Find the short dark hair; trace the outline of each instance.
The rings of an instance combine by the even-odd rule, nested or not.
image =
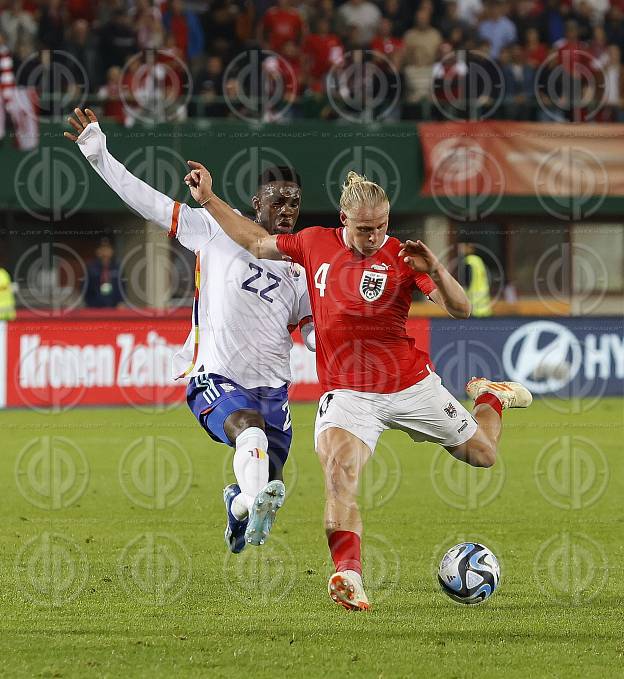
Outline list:
[[[287,166],[270,166],[261,173],[258,178],[258,188],[272,182],[291,182],[296,184],[300,187],[302,186],[300,176],[293,167]]]

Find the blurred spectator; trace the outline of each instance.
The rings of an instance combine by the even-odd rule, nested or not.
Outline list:
[[[226,103],[222,99],[224,94],[223,87],[224,68],[223,61],[220,55],[210,55],[205,58],[205,63],[193,80],[194,88],[193,95],[199,99],[190,114],[199,117],[227,117],[229,110]]]
[[[18,41],[25,40],[32,42],[38,31],[38,27],[37,23],[32,15],[24,10],[22,0],[13,0],[8,7],[0,12],[0,30],[4,33],[8,47],[11,51],[15,51]]]
[[[83,19],[78,19],[72,24],[65,50],[74,58],[69,60],[67,64],[75,79],[89,93],[96,93],[100,82],[99,57],[98,51],[87,21]],[[86,74],[87,80],[86,84],[82,82]]]
[[[452,48],[450,44],[445,42],[441,44],[439,52],[439,60],[433,65],[432,72],[432,87],[436,102],[444,111],[454,102],[458,100],[459,96],[460,86],[464,81],[467,70],[466,62],[462,59],[458,59],[457,54]]]
[[[591,38],[593,25],[592,16],[592,9],[588,2],[584,0],[578,3],[576,10],[570,13],[570,19],[573,19],[577,25],[579,38],[584,41],[588,42]]]
[[[123,286],[120,276],[119,266],[114,256],[114,251],[110,238],[102,238],[95,251],[96,258],[87,265],[87,283],[85,295],[85,304],[90,307],[99,308],[112,308],[121,306],[123,301]]]
[[[103,116],[110,119],[120,124],[127,124],[126,113],[122,99],[122,72],[120,67],[116,66],[111,66],[106,73],[106,81],[100,88],[98,92],[98,97],[103,103]]]
[[[442,41],[441,33],[431,25],[431,11],[426,7],[421,7],[416,13],[414,27],[406,32],[404,39],[404,48],[402,62],[408,101],[415,104],[430,94],[432,67]]]
[[[594,60],[594,69],[604,69],[609,63],[610,58],[609,56],[606,32],[602,26],[595,26],[593,29],[591,42],[589,46],[589,50]]]
[[[444,14],[439,23],[439,28],[443,37],[446,41],[463,43],[468,36],[472,33],[472,28],[469,23],[459,17],[457,0],[445,0],[444,5]]]
[[[72,20],[82,19],[90,23],[94,20],[94,11],[96,2],[93,0],[66,0],[66,5],[68,13]]]
[[[344,4],[340,6],[337,12],[338,27],[339,32],[348,38],[351,28],[357,28],[357,40],[360,47],[365,47],[369,46],[377,30],[379,22],[382,16],[380,10],[374,3],[367,0],[347,0]]]
[[[278,68],[283,81],[284,93],[284,99],[292,103],[303,91],[304,85],[303,68],[300,48],[292,41],[288,41],[282,47],[281,57],[278,61]]]
[[[617,45],[621,51],[624,55],[624,6],[621,7],[614,3],[606,16],[605,27],[609,44]]]
[[[534,78],[535,72],[526,62],[523,49],[520,45],[516,44],[502,49],[499,58],[499,64],[503,74],[505,99],[504,100],[509,119],[528,120],[530,115],[530,101],[533,96]]]
[[[261,44],[271,50],[279,53],[287,42],[294,42],[297,46],[301,44],[305,30],[304,23],[300,14],[292,5],[292,0],[278,0],[277,6],[270,8],[265,14],[259,26],[258,39]]]
[[[410,26],[412,22],[407,2],[401,2],[401,0],[385,0],[381,7],[384,17],[388,19],[392,22],[394,37],[402,38],[405,32]]]
[[[572,5],[575,11],[588,16],[593,26],[598,25],[602,25],[606,14],[609,10],[611,4],[609,0],[573,0]],[[583,5],[588,6],[586,11]]]
[[[457,0],[458,7],[457,12],[459,18],[467,23],[471,26],[476,27],[483,12],[483,5],[482,0]]]
[[[309,26],[314,21],[315,21],[318,15],[317,10],[317,0],[295,0],[294,5],[305,25]]]
[[[583,67],[591,67],[591,58],[588,44],[580,40],[578,28],[578,24],[573,20],[569,20],[565,26],[565,37],[554,44],[557,54],[558,64],[571,76],[580,78]]]
[[[239,19],[247,13],[242,12],[239,4],[230,0],[214,0],[210,5],[209,10],[201,16],[204,32],[208,39],[207,47],[212,53],[220,55],[223,59],[229,61],[242,49],[239,37]]]
[[[376,52],[385,55],[389,60],[396,70],[400,69],[403,51],[403,39],[399,38],[393,36],[393,26],[391,20],[383,17],[380,23],[379,30],[371,44],[371,49]]]
[[[518,36],[515,25],[505,14],[506,6],[503,0],[489,0],[486,9],[486,17],[480,23],[478,29],[478,34],[481,38],[489,41],[491,48],[490,53],[493,59],[498,59],[501,49],[517,41]]]
[[[608,48],[608,63],[605,69],[605,102],[607,115],[607,119],[614,122],[624,122],[624,69],[621,64],[621,53],[620,48],[616,45],[610,45]]]
[[[535,4],[534,0],[518,0],[513,7],[509,16],[510,20],[514,23],[519,41],[523,44],[526,40],[526,36],[529,29],[538,29],[539,23],[535,11]]]
[[[472,243],[459,243],[458,248],[460,262],[458,268],[458,280],[465,290],[472,307],[471,316],[476,318],[481,317],[488,317],[492,315],[489,278],[487,268],[482,258],[476,252],[476,246]]]
[[[19,86],[27,86],[32,85],[37,81],[40,76],[38,76],[40,61],[39,55],[36,51],[33,43],[26,40],[20,40],[16,46],[14,57],[14,68],[16,83]],[[0,33],[0,44],[2,43]]]
[[[561,8],[561,0],[546,0],[546,6],[540,17],[540,33],[544,41],[549,44],[552,44],[564,37],[565,18]]]
[[[548,48],[540,41],[538,29],[534,28],[529,28],[526,33],[526,40],[525,49],[527,64],[532,68],[537,69],[544,62],[548,55]]]
[[[163,23],[166,29],[174,39],[174,44],[179,50],[180,54],[184,61],[193,61],[204,51],[204,34],[203,29],[197,16],[193,11],[185,10],[182,0],[170,0],[169,4],[169,8],[163,15]]]
[[[330,23],[326,17],[319,17],[316,22],[316,30],[306,36],[303,46],[304,70],[308,85],[313,92],[322,92],[325,88],[324,78],[330,69],[341,62],[344,52],[341,40],[335,33],[330,32]]]
[[[536,80],[535,84],[539,105],[537,112],[538,120],[542,122],[562,122],[566,119],[561,105],[563,91],[561,86],[563,80],[557,72],[559,65],[557,61],[557,53],[553,49],[552,57],[546,59],[536,73]]]
[[[504,96],[504,83],[501,71],[492,57],[491,45],[488,40],[483,39],[478,42],[476,48],[468,51],[466,64],[467,70],[462,87],[462,99],[458,103],[458,112],[468,119],[478,120],[484,111],[492,111],[500,96]]]
[[[414,27],[407,31],[404,37],[404,67],[430,67],[434,62],[439,48],[442,41],[442,37],[439,31],[431,25],[431,11],[424,7],[416,11]]]
[[[13,291],[13,284],[10,275],[6,269],[0,266],[0,321],[7,321],[14,320],[16,316],[14,292]]]
[[[103,66],[106,72],[110,66],[118,66],[123,67],[129,57],[135,54],[138,50],[138,46],[136,33],[131,23],[130,17],[122,10],[118,9],[113,14],[110,21],[102,27],[100,35],[100,52],[103,62]]]
[[[64,45],[64,32],[67,21],[67,13],[62,3],[62,0],[48,0],[42,7],[39,19],[38,39],[42,47],[52,50],[62,50]]]
[[[328,20],[330,27],[330,31],[335,32],[337,20],[335,6],[333,0],[319,0],[316,6],[315,21],[323,18]]]
[[[131,14],[132,20],[137,33],[137,38],[139,49],[158,49],[162,47],[164,43],[164,27],[162,23],[162,15],[160,9],[156,6],[151,4],[149,0],[136,0],[134,8]]]

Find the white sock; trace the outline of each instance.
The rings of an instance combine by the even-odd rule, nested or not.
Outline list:
[[[267,485],[269,478],[269,460],[267,451],[268,441],[264,431],[256,427],[250,427],[243,431],[236,439],[236,448],[233,463],[234,474],[241,489],[241,493],[232,504],[232,513],[238,518],[243,518],[251,507],[258,492]],[[238,515],[244,511],[243,516]]]

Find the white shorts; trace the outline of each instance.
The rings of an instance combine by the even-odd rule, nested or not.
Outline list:
[[[327,392],[320,398],[315,425],[315,445],[318,449],[318,438],[321,432],[333,426],[348,431],[363,441],[373,453],[380,435],[386,429],[396,429],[404,431],[416,442],[433,442],[446,447],[458,446],[470,439],[477,430],[477,422],[461,403],[454,398],[441,383],[441,378],[434,372],[424,379],[400,392],[385,394],[338,389]]]

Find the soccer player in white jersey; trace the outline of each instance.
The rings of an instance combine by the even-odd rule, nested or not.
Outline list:
[[[315,324],[317,370],[323,391],[315,424],[315,445],[325,476],[326,501],[325,524],[329,548],[336,570],[327,583],[331,599],[348,610],[365,610],[370,607],[362,582],[361,544],[362,522],[356,499],[361,470],[373,454],[383,429],[402,429],[416,442],[429,441],[442,445],[456,458],[474,466],[490,467],[496,460],[502,428],[502,409],[529,407],[533,397],[522,384],[473,378],[465,389],[475,402],[471,413],[441,384],[428,356],[407,333],[406,326],[413,290],[419,289],[454,318],[467,318],[471,310],[465,291],[433,253],[422,241],[401,243],[387,234],[390,203],[382,187],[351,171],[341,194],[340,228],[309,227],[296,234],[269,235],[238,214],[213,193],[210,173],[198,163],[192,163],[191,192],[235,241],[259,258],[278,259],[286,255],[305,268]]]
[[[181,204],[154,189],[133,175],[107,151],[105,136],[93,111],[76,109],[69,121],[76,133],[65,132],[65,136],[76,143],[96,172],[128,205],[145,218],[168,230],[168,235],[196,254],[196,286],[193,313],[193,327],[182,350],[174,359],[174,378],[190,378],[187,389],[187,402],[200,424],[214,440],[235,447],[233,466],[237,482],[223,489],[227,515],[226,541],[232,552],[240,552],[247,543],[259,545],[264,543],[285,497],[282,469],[288,455],[292,437],[287,388],[290,378],[289,352],[293,344],[290,332],[299,325],[308,349],[314,350],[314,333],[304,271],[297,265],[284,261],[260,261],[230,239],[206,210]],[[258,222],[268,234],[291,234],[298,217],[301,193],[299,176],[290,167],[275,167],[267,169],[260,178],[258,190],[252,201]]]

